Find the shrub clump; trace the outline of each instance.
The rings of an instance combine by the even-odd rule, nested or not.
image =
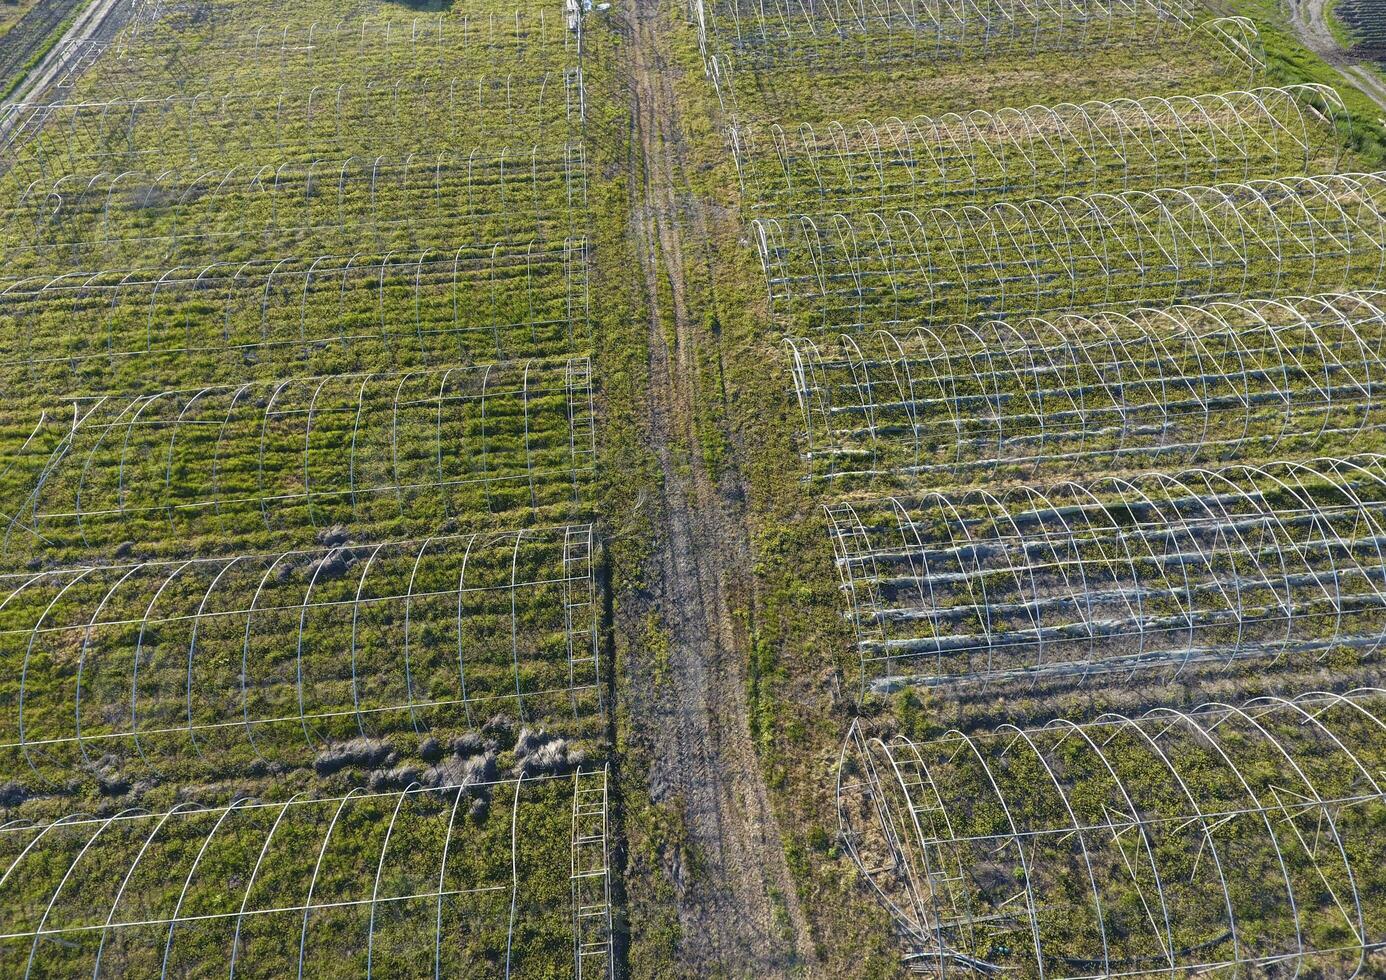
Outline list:
[[[313,562],[309,567],[309,574],[315,581],[326,581],[342,577],[352,568],[357,559],[345,549],[334,548],[331,552]]]
[[[454,756],[429,770],[424,774],[422,782],[430,786],[448,786],[457,785],[469,787],[494,781],[497,775],[496,756],[491,751],[465,758]]]
[[[573,771],[584,760],[583,752],[561,737],[550,735],[541,730],[535,731],[526,728],[521,730],[516,742],[514,750],[518,761],[515,770],[517,775],[527,776],[546,775],[562,775]]]
[[[442,757],[444,753],[443,747],[436,738],[428,737],[421,742],[418,747],[418,754],[421,759],[427,763],[436,764]]]
[[[393,761],[395,754],[393,748],[386,742],[365,738],[357,738],[346,742],[329,746],[317,755],[313,764],[315,772],[319,775],[330,775],[349,767],[378,768]]]
[[[390,768],[373,770],[368,776],[367,787],[371,792],[381,792],[393,789],[404,789],[416,783],[420,783],[422,774],[417,767],[406,765]]]

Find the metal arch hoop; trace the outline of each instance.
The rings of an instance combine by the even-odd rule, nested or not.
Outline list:
[[[1112,713],[1083,723],[1059,719],[1036,729],[1006,725],[968,737],[956,732],[924,742],[867,738],[856,721],[844,744],[836,789],[846,852],[871,882],[876,872],[859,846],[869,839],[885,841],[887,820],[915,836],[909,847],[970,849],[979,856],[1048,841],[1067,846],[1068,860],[1091,866],[1090,846],[1115,861],[1123,834],[1153,834],[1164,842],[1164,854],[1151,853],[1149,881],[1161,890],[1186,871],[1169,847],[1213,854],[1205,880],[1224,906],[1228,931],[1212,943],[1164,945],[1163,965],[1169,970],[1201,969],[1337,963],[1359,975],[1373,943],[1364,897],[1380,873],[1359,846],[1383,800],[1370,764],[1371,733],[1386,730],[1379,713],[1386,691],[1361,688],[1348,693],[1312,692],[1291,698],[1263,697],[1238,705],[1207,703],[1187,712],[1158,708],[1136,718]],[[1075,931],[1045,929],[1021,950],[992,946],[991,959],[977,959],[987,944],[971,930],[1014,916],[986,915],[1008,895],[998,886],[983,886],[980,916],[923,868],[896,860],[901,885],[931,894],[938,910],[923,929],[883,892],[877,896],[917,945],[916,959],[954,962],[986,974],[1019,966],[1023,956],[1072,957]],[[1005,787],[1032,771],[1021,764],[990,792],[982,787],[1016,744],[1023,742],[1047,774],[1055,803],[1020,825],[996,815],[969,835],[940,820],[924,826],[907,814],[948,813],[949,801],[990,800],[1000,808]],[[1225,825],[1239,821],[1261,828],[1253,837],[1236,834],[1242,845],[1264,848],[1261,857],[1283,877],[1283,889],[1253,895],[1231,888],[1229,869],[1215,836]],[[1084,929],[1101,933],[1104,961],[1067,960],[1066,977],[1106,963],[1102,975],[1135,976],[1154,964],[1118,960],[1102,904],[1123,887],[1119,879],[1095,882],[1090,901],[1073,907]],[[1061,746],[1075,735],[1097,772],[1136,807],[1129,818],[1098,817],[1089,765]],[[1277,792],[1273,781],[1244,772],[1265,750],[1285,763],[1307,790],[1303,793]],[[1178,909],[1181,934],[1218,937],[1217,928],[1196,904]],[[1172,798],[1160,800],[1158,786],[1133,779],[1149,755],[1180,789]],[[1328,857],[1281,823],[1303,816],[1332,839]],[[881,764],[896,771],[896,795],[886,794],[878,781],[848,773]],[[952,761],[966,743],[985,759],[976,774]],[[1344,939],[1324,934],[1318,927],[1340,916],[1352,922]],[[1168,741],[1172,732],[1207,750],[1190,758]],[[1092,817],[1059,804],[1082,790]],[[1044,878],[1027,874],[1042,903],[1048,891]],[[1322,781],[1343,768],[1360,777]],[[1219,729],[1232,722],[1238,734],[1225,739]],[[1295,928],[1288,936],[1275,924],[1282,917]],[[1189,764],[1197,765],[1199,787],[1190,782]],[[1190,831],[1186,845],[1169,837]],[[1129,759],[1118,769],[1107,757]],[[1342,868],[1335,876],[1325,861]],[[932,795],[941,782],[945,796]],[[1265,916],[1267,901],[1277,913]]]
[[[1342,646],[1368,656],[1386,636],[1386,589],[1380,584],[1386,553],[1378,539],[1386,528],[1386,463],[1380,454],[1171,472],[1022,487],[995,496],[984,490],[845,502],[825,509],[849,619],[856,631],[864,688],[885,691],[904,685],[954,686],[1064,676],[1079,680],[1116,671],[1184,671],[1192,665],[1260,658],[1311,657]]]

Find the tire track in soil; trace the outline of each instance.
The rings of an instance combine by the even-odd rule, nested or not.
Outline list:
[[[683,187],[678,104],[667,54],[670,23],[658,0],[634,0],[626,10],[632,109],[644,177],[631,202],[632,233],[639,252],[649,308],[650,438],[662,471],[663,499],[651,585],[641,607],[630,611],[630,624],[658,611],[668,634],[668,676],[658,684],[649,665],[633,665],[630,716],[633,736],[647,744],[651,765],[648,779],[651,801],[678,807],[696,868],[669,867],[682,932],[677,957],[689,976],[803,976],[812,956],[807,923],[800,909],[750,733],[745,671],[747,640],[733,617],[731,596],[748,594],[751,563],[741,488],[721,489],[703,467],[695,429],[696,357],[701,321],[691,306],[684,256],[705,254],[707,217],[696,200],[680,202],[678,188]],[[673,323],[674,351],[670,350],[664,324]],[[671,309],[661,310],[661,287]],[[693,275],[711,277],[704,264]]]
[[[1351,84],[1360,90],[1386,113],[1386,81],[1372,66],[1362,63],[1360,59],[1340,47],[1327,22],[1327,11],[1330,0],[1290,0],[1291,25],[1303,44],[1324,60]]]

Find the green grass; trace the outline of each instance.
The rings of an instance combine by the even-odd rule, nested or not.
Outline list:
[[[0,607],[0,659],[7,667],[0,741],[18,740],[17,672],[26,662],[25,734],[56,740],[31,780],[21,754],[10,768],[37,793],[14,814],[40,820],[75,810],[198,801],[345,791],[368,773],[312,774],[313,740],[351,736],[357,715],[340,654],[358,642],[368,669],[371,721],[406,755],[427,735],[476,731],[496,712],[582,736],[594,755],[608,738],[618,760],[620,854],[629,906],[617,923],[633,974],[671,974],[681,926],[671,908],[680,876],[702,873],[677,807],[649,800],[647,734],[631,729],[630,701],[668,678],[669,631],[644,613],[662,494],[648,418],[650,315],[643,307],[628,213],[643,178],[631,133],[623,35],[615,23],[591,20],[584,68],[586,128],[577,126],[574,51],[559,18],[527,8],[518,30],[497,1],[435,15],[404,6],[316,1],[295,9],[287,49],[254,34],[266,7],[243,0],[202,19],[181,8],[81,79],[75,99],[151,99],[112,111],[73,109],[23,147],[0,191],[0,241],[8,251],[0,308],[0,511],[38,522],[45,541],[17,531],[4,556],[14,584],[57,566],[162,558],[91,617],[124,566],[103,569],[60,599],[48,578]],[[709,218],[706,253],[692,258],[694,438],[670,449],[685,467],[699,460],[730,496],[744,490],[755,566],[733,612],[752,641],[746,671],[752,731],[822,975],[888,977],[900,970],[888,922],[842,851],[831,789],[843,735],[853,716],[924,738],[946,728],[1050,717],[1325,682],[1302,664],[1265,678],[1195,673],[1131,688],[1000,687],[993,695],[908,692],[857,702],[857,660],[821,506],[848,491],[875,494],[886,480],[811,481],[782,336],[812,331],[837,351],[836,328],[917,320],[927,302],[937,323],[990,312],[1001,286],[966,264],[984,254],[981,235],[943,283],[947,249],[927,253],[933,268],[859,238],[831,252],[837,274],[856,264],[868,287],[806,303],[809,258],[788,254],[797,289],[772,307],[745,217],[842,214],[860,230],[870,213],[1152,187],[1378,167],[1386,134],[1362,97],[1343,90],[1350,116],[1310,124],[1307,142],[1124,167],[1105,149],[1069,180],[1047,163],[984,162],[962,183],[898,161],[870,164],[856,122],[1097,98],[1202,95],[1254,84],[1336,83],[1336,75],[1267,23],[1268,73],[1254,81],[1206,39],[965,61],[861,63],[859,46],[823,42],[824,65],[734,63],[734,119],[758,135],[739,182],[691,26],[674,30],[674,82],[683,101],[682,171]],[[206,578],[176,576],[158,599],[144,643],[134,628],[165,570],[190,557],[312,546],[320,527],[349,523],[364,548],[392,538],[479,532],[472,573],[488,584],[457,617],[458,541],[441,539],[423,571],[435,597],[402,610],[385,599],[352,622],[354,572],[313,587],[324,600],[300,630],[305,564],[267,587],[274,610],[251,632],[255,686],[239,696],[245,622],[231,615],[266,565],[248,565],[216,600],[227,614],[195,647],[206,655],[188,708],[189,611],[203,597]],[[597,573],[610,589],[603,644],[614,662],[608,723],[536,696],[566,679],[565,599],[551,583],[510,603],[502,531],[597,518],[605,544]],[[1064,283],[1063,249],[1042,253],[1032,300],[1006,309],[1102,308],[1117,299],[1132,303],[1367,284],[1368,231],[1329,263],[1297,259],[1277,281],[1265,254],[1173,287],[1111,255],[1071,265],[1085,281]],[[537,787],[521,818],[534,833],[520,860],[534,909],[514,944],[533,975],[570,976],[567,801],[557,789]],[[237,727],[209,764],[186,734],[147,730],[298,712],[300,701],[334,720],[265,726],[263,759]],[[508,814],[498,803],[459,837],[477,882],[509,873]],[[322,894],[349,897],[382,823],[366,818],[345,828]],[[313,930],[342,973],[361,972],[360,915],[328,913]],[[946,433],[918,444],[895,424],[871,448],[880,469],[953,452]],[[405,942],[432,922],[426,908],[388,922],[388,965],[417,973],[432,952]],[[473,706],[430,706],[416,732],[407,700],[455,698],[456,632],[475,650]],[[453,953],[490,968],[503,955],[491,897],[479,896],[479,924]],[[559,364],[590,356],[596,429],[574,419]],[[797,155],[786,178],[767,136],[775,123],[794,141],[811,124],[821,168]],[[257,962],[290,970],[297,950],[267,918],[253,930]],[[105,895],[134,837],[80,869],[92,896]],[[148,877],[175,881],[195,837],[171,833]],[[285,873],[265,886],[293,891],[311,835],[285,835]],[[54,973],[91,965],[91,944],[41,945]],[[114,735],[116,761],[85,763],[73,743],[79,718],[84,736]],[[227,951],[211,927],[179,947],[191,970]],[[23,923],[50,880],[38,875],[13,889]],[[944,487],[953,475],[894,473],[889,489]],[[110,963],[137,972],[159,946],[124,944]],[[387,382],[353,390],[352,371],[405,379],[405,412]],[[406,548],[377,579],[396,589],[414,570]],[[143,752],[126,793],[109,793],[111,771]],[[1346,684],[1358,661],[1335,650],[1330,681]],[[532,358],[538,389],[517,395],[516,372]],[[829,135],[837,118],[852,154],[842,165]],[[847,459],[862,450],[859,430],[840,435]],[[596,461],[574,451],[574,433],[595,441]],[[421,850],[439,842],[436,827],[406,841]],[[1259,460],[1264,439],[1246,437],[1240,454]],[[156,912],[168,889],[139,883]],[[833,397],[852,395],[839,363]],[[1303,438],[1283,443],[1295,454],[1319,450]],[[73,406],[92,415],[72,433]]]
[[[1376,115],[1326,67],[1267,24],[1268,72],[1254,79],[1203,38],[1159,52],[1123,47],[1072,55],[1056,52],[972,62],[869,64],[857,52],[836,57],[828,71],[814,71],[786,59],[767,69],[730,59],[721,76],[732,78],[735,121],[757,136],[739,180],[718,127],[731,122],[704,81],[691,30],[679,45],[689,98],[706,114],[689,122],[689,151],[704,199],[752,218],[779,218],[793,247],[803,240],[786,219],[802,211],[823,219],[825,250],[817,265],[802,249],[774,257],[803,290],[793,297],[782,282],[771,306],[750,233],[730,222],[713,244],[723,362],[702,369],[727,391],[729,456],[749,488],[756,568],[749,692],[763,770],[783,826],[797,828],[785,846],[828,973],[857,976],[894,975],[888,927],[839,847],[830,781],[849,720],[863,714],[876,731],[934,735],[953,725],[971,728],[1027,718],[1040,723],[1057,716],[1090,717],[1110,708],[1194,702],[1208,692],[1293,691],[1328,682],[1321,671],[1300,663],[1257,674],[1194,671],[1175,681],[1160,676],[1133,685],[1003,684],[970,692],[911,690],[858,702],[858,662],[819,505],[846,494],[1031,482],[1036,469],[951,468],[958,446],[949,422],[931,437],[911,432],[903,371],[934,381],[909,327],[930,316],[935,324],[995,314],[984,255],[1008,261],[1021,255],[979,233],[968,263],[945,267],[946,250],[915,252],[921,241],[892,226],[889,243],[863,216],[938,205],[957,215],[963,205],[1097,191],[1218,182],[1222,166],[1247,166],[1242,176],[1280,177],[1314,169],[1376,169],[1383,159]],[[884,154],[879,168],[867,157],[858,119],[884,129],[887,120],[1103,98],[1203,95],[1242,86],[1325,83],[1339,87],[1350,115],[1311,124],[1310,154],[1269,153],[1247,161],[1193,155],[1169,171],[1133,156],[1133,171],[1123,172],[1112,155],[1067,183],[1061,167],[1008,160],[1015,179],[987,158],[976,173],[957,165],[946,182],[934,167]],[[873,435],[856,414],[835,417],[840,429],[816,445],[842,455],[802,461],[804,418],[787,386],[789,371],[781,336],[794,330],[809,333],[835,365],[812,383],[827,385],[832,405],[850,407],[865,396],[884,407]],[[1016,264],[1022,296],[1005,307],[1021,312],[1105,308],[1115,294],[1068,280],[1064,245],[1038,259],[1039,286]],[[1109,263],[1073,263],[1079,277],[1111,268],[1118,298],[1160,306],[1203,292],[1136,276],[1128,257],[1111,253]],[[1274,280],[1254,261],[1251,276],[1215,289],[1229,296],[1304,292],[1312,277],[1306,266]],[[1148,468],[1150,457],[1137,455],[1098,464],[1058,457],[1053,477]],[[968,336],[937,325],[943,338],[935,367],[965,380]],[[1003,393],[1013,384],[994,344],[977,338],[978,363],[994,368]],[[1349,686],[1362,676],[1359,656],[1336,658],[1334,686]],[[830,467],[883,471],[833,483],[804,479]],[[1233,458],[1263,459],[1273,440],[1252,440],[1238,447]],[[1314,454],[1320,448],[1294,436],[1294,421],[1282,453]],[[901,335],[904,357],[872,334],[881,325]],[[784,128],[789,172],[773,149],[772,123]],[[849,218],[858,238],[836,240],[833,213]],[[804,153],[805,139],[820,152],[816,171]],[[1008,411],[1003,422],[1023,428],[1027,416]],[[915,161],[925,161],[924,141],[914,141]],[[1369,232],[1358,255],[1375,255]],[[868,367],[856,358],[852,342],[861,344]]]
[[[631,436],[618,407],[636,378],[608,334],[626,322],[619,304],[590,305],[591,233],[613,241],[624,215],[624,184],[603,149],[590,150],[579,106],[599,133],[613,130],[625,111],[600,68],[584,93],[562,12],[485,3],[442,15],[388,3],[273,5],[248,0],[201,11],[185,6],[140,27],[79,79],[69,107],[17,148],[0,192],[7,293],[0,316],[0,498],[11,533],[1,557],[9,599],[0,610],[0,736],[27,799],[9,814],[38,821],[86,811],[342,794],[367,782],[458,779],[416,754],[464,733],[492,740],[501,778],[519,770],[514,736],[521,725],[561,732],[592,760],[604,755],[606,676],[596,665],[598,554],[564,543],[563,526],[596,516],[595,453]],[[503,787],[476,813],[468,795],[449,838],[446,806],[402,818],[386,856],[381,895],[426,891],[444,841],[455,851],[444,909],[444,971],[504,970],[545,977],[573,976],[572,779],[525,783],[520,800],[516,931],[510,935],[511,807]],[[228,960],[230,923],[269,825],[261,811],[227,820],[186,900],[214,919],[179,929],[174,966],[194,972]],[[313,892],[316,901],[367,902],[393,797],[344,808]],[[173,817],[145,854],[116,919],[166,916],[215,815]],[[274,836],[250,909],[300,903],[332,804],[305,804],[305,820]],[[143,838],[131,830],[89,850],[48,924],[73,928],[105,913]],[[380,905],[372,968],[411,975],[432,970],[433,901]],[[326,976],[364,973],[369,904],[313,913],[307,971]],[[84,838],[55,832],[49,850],[10,883],[4,921],[25,932]],[[250,916],[239,950],[247,971],[293,975],[302,913]],[[158,971],[164,934],[156,927],[117,930],[102,953],[106,971]],[[100,930],[40,945],[36,973],[91,972]],[[364,734],[387,741],[389,763],[313,770],[322,748]],[[22,972],[30,945],[15,939],[0,958]]]

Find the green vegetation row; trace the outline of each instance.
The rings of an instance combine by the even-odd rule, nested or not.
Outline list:
[[[581,238],[549,244],[524,240],[481,245],[440,244],[413,252],[356,252],[269,256],[235,262],[81,270],[9,281],[0,286],[0,377],[55,392],[89,393],[282,377],[293,374],[388,370],[573,353],[588,346],[587,245]]]
[[[83,173],[33,183],[0,211],[0,246],[5,248],[7,274],[14,277],[79,268],[119,267],[141,262],[202,266],[210,262],[244,262],[265,255],[416,251],[431,242],[478,243],[557,240],[582,234],[585,205],[585,163],[580,145],[564,147],[453,151],[397,157],[320,159],[304,165],[275,161],[235,169],[203,168]]]
[[[934,0],[888,5],[865,2],[811,6],[780,0],[753,2],[749,0],[693,1],[696,18],[707,32],[709,46],[726,49],[739,64],[770,68],[786,61],[822,70],[843,62],[885,68],[897,62],[958,60],[976,62],[1049,50],[1076,51],[1113,44],[1175,44],[1200,24],[1183,0],[1083,0],[1077,3],[1033,3],[1022,0],[988,0],[982,3],[957,4]]]
[[[483,5],[479,10],[438,15],[345,17],[320,5],[284,10],[277,21],[262,10],[243,9],[223,18],[203,18],[199,8],[170,9],[153,24],[142,25],[117,57],[103,58],[77,86],[73,96],[83,100],[104,92],[124,98],[272,87],[331,86],[385,81],[409,83],[471,72],[536,74],[577,65],[577,40],[559,10],[521,10],[499,4]]]

